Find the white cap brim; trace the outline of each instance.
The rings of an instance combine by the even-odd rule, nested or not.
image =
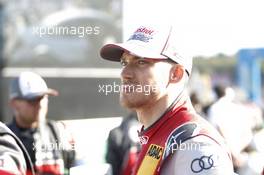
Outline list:
[[[147,49],[143,46],[142,47],[139,43],[133,42],[125,42],[127,43],[108,44],[107,44],[104,46],[102,48],[100,52],[101,57],[107,60],[114,61],[120,61],[120,59],[124,51],[131,53],[134,55],[141,57],[147,58],[158,59],[167,59],[169,58],[160,54],[162,53],[155,53],[155,50],[151,50]]]
[[[32,93],[28,93],[28,94],[24,96],[20,95],[12,97],[14,98],[18,98],[28,100],[33,100],[37,98],[41,97],[45,95],[55,96],[59,96],[57,95],[59,94],[57,90],[48,88],[47,91]]]

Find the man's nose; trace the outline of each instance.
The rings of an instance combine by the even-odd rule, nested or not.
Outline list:
[[[123,80],[132,79],[133,77],[133,69],[131,65],[129,64],[127,65],[122,68],[121,75],[121,79]]]

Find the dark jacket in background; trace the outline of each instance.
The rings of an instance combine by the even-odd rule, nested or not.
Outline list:
[[[139,147],[139,143],[134,142],[129,135],[129,131],[132,126],[138,125],[137,117],[136,113],[131,113],[129,116],[124,118],[121,124],[117,127],[111,130],[108,137],[107,144],[106,162],[111,164],[112,165],[113,175],[120,175],[125,174],[124,171],[127,171],[123,169],[129,169],[133,167],[128,167],[126,166],[131,166],[133,165],[128,165],[129,161],[127,160],[129,155],[128,156],[131,147],[134,146]]]
[[[39,175],[56,175],[69,174],[69,169],[74,165],[75,159],[75,151],[73,146],[69,143],[70,141],[63,137],[64,131],[60,131],[59,127],[58,127],[56,122],[52,121],[48,121],[45,126],[44,132],[48,139],[44,141],[39,128],[31,129],[33,128],[22,128],[17,125],[14,119],[8,126],[17,136],[21,140],[29,154],[34,166],[35,171]]]

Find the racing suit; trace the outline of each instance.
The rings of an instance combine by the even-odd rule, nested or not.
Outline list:
[[[3,175],[16,175],[14,174],[25,175],[26,173],[26,169],[32,173],[30,174],[34,174],[34,172],[32,164],[28,154],[27,154],[26,150],[23,145],[20,141],[4,124],[0,122],[0,174]]]
[[[203,119],[195,113],[190,101],[186,94],[182,93],[164,113],[154,124],[147,128],[142,127],[141,131],[139,133],[140,140],[142,147],[138,160],[133,172],[133,175],[192,175],[203,174],[210,175],[212,174],[217,175],[224,174],[226,175],[233,174],[233,167],[229,149],[227,148],[223,139],[217,131]]]

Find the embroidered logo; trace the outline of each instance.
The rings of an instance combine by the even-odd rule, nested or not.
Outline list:
[[[148,149],[137,173],[137,175],[146,175],[154,174],[155,170],[156,170],[162,157],[164,149],[165,148],[158,145],[152,144],[151,144]]]
[[[147,27],[141,27],[137,29],[134,33],[128,40],[128,41],[131,40],[138,40],[144,42],[148,42],[152,39],[153,39],[154,30],[146,28]]]
[[[214,165],[214,161],[212,157],[214,155],[209,155],[211,156],[201,156],[203,157],[193,159],[193,161],[191,163],[191,168],[192,172],[197,173],[199,173],[203,171],[203,170],[207,170],[211,169]]]
[[[148,143],[149,137],[147,136],[139,136],[140,144],[142,144],[143,145]]]
[[[163,152],[163,147],[161,147],[157,145],[151,144],[151,145],[147,153],[147,155],[154,158],[158,160],[160,159]]]

